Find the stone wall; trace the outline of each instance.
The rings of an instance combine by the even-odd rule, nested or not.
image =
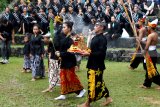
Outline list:
[[[128,50],[122,49],[120,50],[108,50],[106,55],[106,59],[111,61],[122,62],[129,62],[131,58],[132,54],[133,56],[134,51],[132,50]],[[12,48],[11,51],[11,56],[18,57],[23,57],[23,48]],[[1,49],[0,51],[0,57],[1,55]]]
[[[106,59],[111,61],[122,62],[129,62],[131,58],[132,53],[134,53],[134,51],[126,50],[108,50],[106,55]]]
[[[122,62],[126,62],[130,61],[131,52],[132,54],[133,52],[134,51],[122,50],[109,50],[108,52],[107,50],[106,59],[108,60]],[[23,48],[12,48],[11,51],[11,56],[18,57],[23,57]],[[0,57],[1,55],[1,49],[0,51]]]
[[[17,44],[21,45],[24,44],[24,40],[23,42],[24,38],[24,36],[15,36],[16,45]]]
[[[111,41],[113,42],[108,43],[108,48],[106,56],[106,59],[111,61],[124,62],[129,62],[131,58],[131,57],[133,54],[135,49],[131,49],[131,48],[135,48],[136,47],[135,38],[120,38],[115,41]],[[11,52],[11,56],[22,57],[23,55],[23,36],[16,36],[15,38],[16,44],[18,44],[21,46],[16,45],[18,46],[12,46]],[[1,49],[0,51],[0,57],[1,55]],[[160,46],[159,44],[158,48]],[[160,42],[160,39],[159,40]],[[159,59],[160,61],[160,58]]]
[[[110,61],[123,62],[130,62],[131,58],[132,54],[133,56],[134,50],[128,50],[122,49],[118,50],[112,49],[114,50],[110,49],[107,51],[106,58],[106,59]],[[23,48],[12,48],[11,51],[11,56],[18,57],[23,57]],[[158,62],[159,64],[160,62],[160,55],[159,53]],[[1,49],[0,51],[0,57],[1,55]]]
[[[107,46],[110,48],[132,48],[136,47],[136,45],[135,38],[133,37],[129,37],[131,38],[119,38],[115,40],[109,41],[108,42]]]
[[[108,40],[108,47],[111,48],[135,48],[136,46],[136,42],[134,37],[129,37],[131,38],[119,38],[115,40],[109,42]],[[24,36],[15,36],[16,45],[17,44],[22,45],[23,44],[23,40]],[[157,43],[160,43],[160,39],[159,37],[159,42]],[[160,44],[158,44],[158,47],[160,47]]]

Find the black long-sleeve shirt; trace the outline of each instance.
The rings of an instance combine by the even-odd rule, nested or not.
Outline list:
[[[64,33],[60,31],[62,31],[62,25],[57,25],[55,29],[55,33],[53,42],[56,50],[57,51],[61,50],[60,49],[60,45],[61,39],[62,41],[65,37]]]
[[[60,52],[60,56],[62,60],[61,63],[61,69],[68,69],[73,67],[76,66],[76,58],[74,54],[69,52],[67,52],[67,51],[73,43],[73,41],[70,37],[66,37],[62,40],[61,41]]]
[[[12,37],[13,25],[12,23],[8,22],[8,24],[4,25],[0,24],[0,33],[2,33],[2,37],[6,39],[6,41],[8,41],[12,40]]]
[[[23,52],[23,54],[29,56],[30,52],[30,42],[26,42],[24,45]]]
[[[33,35],[31,38],[30,47],[30,51],[31,55],[40,55],[44,54],[44,42],[42,41],[43,37],[41,35],[35,36]]]
[[[101,70],[104,70],[105,68],[105,64],[104,62],[106,54],[107,46],[107,41],[105,37],[105,35],[104,37],[102,33],[100,34],[98,34],[94,37],[93,38],[91,42],[91,53],[88,60],[87,67],[88,69],[99,70],[97,69]]]
[[[123,31],[119,23],[117,22],[112,22],[111,25],[111,27],[108,32],[109,34],[113,34],[118,33],[122,34]],[[113,25],[114,23],[114,27]]]

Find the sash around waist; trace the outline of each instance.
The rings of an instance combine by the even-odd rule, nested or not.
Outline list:
[[[147,50],[151,51],[156,50],[156,46],[149,46],[149,49]]]

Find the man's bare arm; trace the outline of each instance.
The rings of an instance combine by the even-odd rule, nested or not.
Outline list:
[[[139,41],[141,41],[144,36],[145,29],[140,29],[139,31],[139,35],[138,38],[139,36]]]
[[[5,37],[4,39],[1,32],[0,35],[0,39],[4,41],[5,39]]]

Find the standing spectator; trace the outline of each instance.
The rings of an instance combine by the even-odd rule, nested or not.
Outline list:
[[[142,14],[138,11],[139,9],[138,5],[136,5],[134,6],[133,15],[133,19],[135,23],[137,23],[139,19],[143,17],[143,14]]]
[[[48,11],[48,23],[51,19],[52,20],[54,21],[54,17],[55,17],[53,13],[53,9],[51,8],[49,8]]]
[[[6,19],[4,18],[2,18],[1,21],[1,29],[0,36],[2,40],[1,50],[2,54],[2,63],[5,64],[9,63],[9,59],[11,48],[11,43],[14,44],[15,44],[14,35],[15,35],[12,23]]]
[[[58,15],[58,14],[60,11],[62,7],[59,3],[58,0],[54,0],[53,2],[52,9],[53,7],[53,12],[55,16]]]
[[[22,18],[21,23],[21,30],[24,35],[26,33],[29,32],[29,20],[28,19],[29,15],[27,11],[27,7],[24,7],[23,9],[23,13],[21,15],[21,20]]]
[[[39,24],[42,31],[40,31],[44,34],[46,34],[48,31],[49,22],[47,18],[47,16],[44,10],[44,8],[42,8],[39,10],[38,17],[40,21]]]
[[[20,0],[19,9],[20,9],[20,13],[22,13],[25,6],[26,8],[27,6],[27,5],[25,1],[24,0]]]
[[[93,2],[91,4],[92,8],[94,12],[97,12],[98,8],[100,5],[100,4],[99,0],[93,0]]]
[[[35,10],[32,4],[30,4],[32,3],[28,4],[27,9],[27,10],[29,17],[34,10],[35,12]]]
[[[77,15],[75,11],[74,12],[74,8],[73,5],[69,5],[68,7],[68,11],[67,15],[68,17],[68,21],[70,21],[75,22],[75,18]]]
[[[53,2],[52,0],[46,0],[45,4],[45,8],[48,10],[50,8],[52,8]],[[48,12],[47,11],[47,13],[48,13]]]
[[[114,14],[111,10],[109,5],[107,5],[106,8],[105,13],[105,17],[104,18],[106,23],[110,23],[111,21],[111,16]]]
[[[83,19],[85,24],[87,25],[91,23],[91,17],[95,16],[95,14],[92,9],[92,7],[93,6],[89,5],[87,6],[87,10],[84,14],[84,18]]]
[[[28,31],[29,33],[33,33],[33,28],[34,24],[37,24],[38,22],[38,17],[35,11],[32,11],[29,17],[27,18],[28,22]]]
[[[101,9],[102,7],[102,12],[105,13],[107,2],[107,0],[101,0],[100,5]]]
[[[37,0],[36,9],[38,12],[41,8],[45,9],[45,5],[43,1],[41,0]]]
[[[83,9],[84,6],[84,5],[81,0],[77,0],[75,6],[75,12],[78,14],[79,11],[78,11],[80,7],[82,10],[83,13],[84,11],[84,7]]]
[[[2,17],[6,19],[8,21],[12,22],[13,18],[13,16],[11,12],[10,13],[10,9],[11,8],[7,7],[6,6],[5,11],[2,15]]]
[[[67,10],[65,6],[63,6],[59,14],[65,21],[66,13],[67,15]]]
[[[98,6],[97,11],[95,15],[96,15],[96,19],[99,20],[103,21],[105,16],[105,14],[102,10],[101,6]]]
[[[15,32],[15,33],[19,32],[21,19],[21,16],[18,5],[15,5],[14,7],[13,18],[14,18],[12,23],[13,23],[14,28]]]

